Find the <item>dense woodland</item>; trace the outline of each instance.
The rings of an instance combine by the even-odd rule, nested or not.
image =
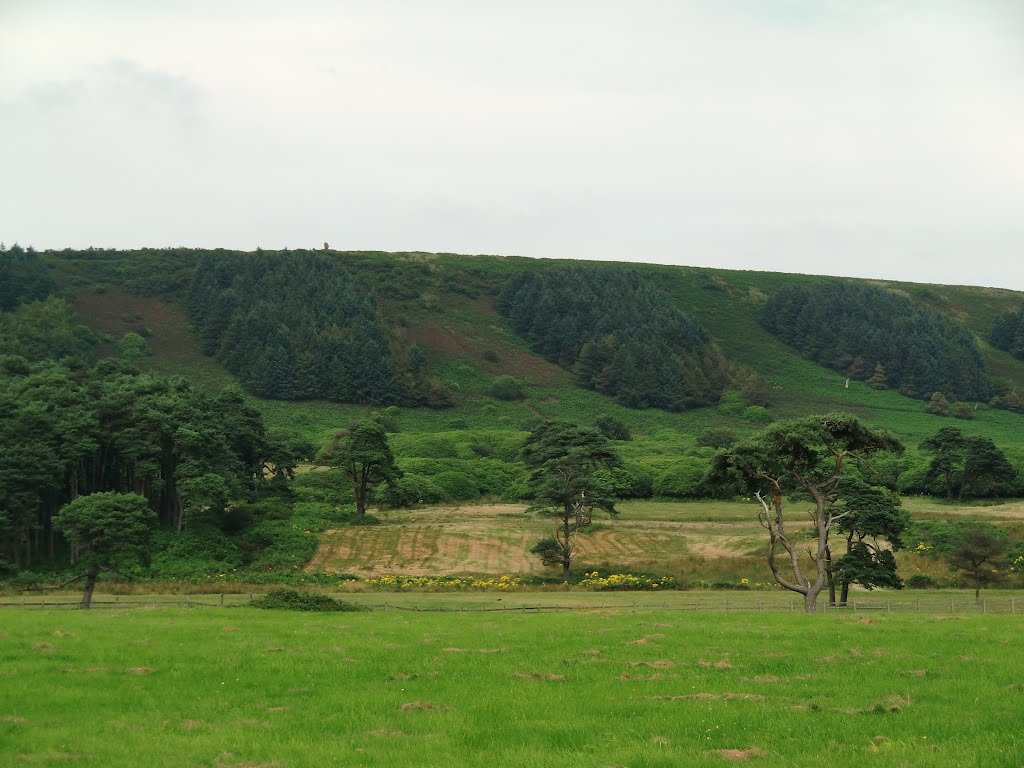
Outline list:
[[[1016,311],[1010,311],[997,316],[988,338],[994,346],[1008,352],[1018,359],[1024,360],[1024,304]]]
[[[690,316],[676,307],[667,295],[628,269],[586,270],[572,267],[542,272],[527,271],[511,279],[499,297],[498,308],[509,319],[515,331],[528,341],[532,349],[558,365],[573,370],[580,385],[607,395],[630,407],[655,407],[673,411],[716,402],[733,377],[723,356],[710,344],[705,330]]]
[[[206,254],[197,266],[189,303],[203,351],[219,360],[250,392],[272,399],[321,399],[355,403],[397,403],[446,404],[444,394],[425,378],[423,355],[415,347],[393,351],[373,298],[345,269],[328,257],[305,251],[249,254],[223,252]]]
[[[925,399],[938,392],[952,400],[986,401],[994,395],[995,389],[973,337],[964,327],[926,309],[896,292],[865,284],[833,280],[821,280],[810,283],[785,287],[771,296],[760,315],[763,327],[815,362],[881,388],[895,389],[908,396]]]
[[[103,491],[136,492],[149,500],[163,526],[179,532],[188,525],[220,524],[229,501],[250,496],[269,473],[292,466],[299,458],[289,440],[268,435],[259,412],[248,406],[238,392],[227,391],[214,395],[198,390],[181,378],[171,379],[144,374],[125,361],[110,358],[92,366],[54,362],[28,363],[23,357],[0,357],[0,443],[6,447],[0,455],[0,557],[24,568],[40,557],[53,558],[57,552],[52,520],[62,505],[80,496]]]

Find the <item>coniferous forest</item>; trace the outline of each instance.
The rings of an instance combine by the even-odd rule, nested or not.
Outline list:
[[[834,280],[821,281],[784,287],[771,296],[761,312],[760,321],[764,328],[816,363],[847,374],[854,379],[865,380],[878,388],[895,389],[908,396],[927,400],[936,391],[953,400],[987,400],[994,395],[994,385],[972,336],[964,327],[915,303],[898,293],[871,285]]]
[[[580,385],[611,397],[628,407],[653,407],[676,411],[716,402],[731,378],[725,359],[709,341],[705,330],[689,315],[676,307],[668,296],[629,269],[586,270],[572,267],[543,272],[527,271],[510,280],[498,299],[498,308],[536,352],[560,366],[573,370]]]
[[[216,358],[251,392],[270,399],[293,400],[319,399],[357,403],[410,403],[439,404],[424,376],[422,357],[412,348],[405,357],[394,353],[372,297],[338,264],[324,256],[306,251],[283,251],[248,255],[224,252],[206,254],[199,262],[190,294],[190,307],[203,352]]]
[[[1018,359],[1024,360],[1024,304],[1016,311],[1009,311],[998,316],[993,324],[989,337],[990,342],[998,348],[1008,352]]]

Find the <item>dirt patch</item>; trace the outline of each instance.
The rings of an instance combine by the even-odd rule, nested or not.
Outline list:
[[[667,660],[658,660],[654,661],[637,661],[629,662],[629,666],[634,668],[641,667],[645,667],[657,669],[665,669],[674,667],[674,662]]]
[[[652,673],[648,675],[638,674],[622,673],[618,679],[622,681],[644,681],[671,680],[679,679],[679,675],[674,674]]]
[[[734,667],[728,659],[724,659],[713,662],[702,658],[697,662],[699,666],[707,668],[726,669],[730,669]]]
[[[0,716],[0,723],[11,725],[24,725],[28,723],[28,720],[22,717],[18,716]]]
[[[33,650],[46,651],[51,651],[54,649],[54,645],[50,643],[46,642],[39,642],[32,645]]]
[[[753,758],[766,756],[767,752],[755,747],[745,749],[727,749],[713,750],[712,753],[724,759],[731,761],[741,761]]]
[[[240,630],[237,626],[226,626],[222,628],[222,631],[227,632],[235,632]]]
[[[436,711],[443,712],[447,712],[451,711],[449,707],[438,705],[428,702],[422,702],[419,701],[401,704],[400,711],[404,712],[421,711],[431,712]]]
[[[682,695],[671,695],[647,697],[651,700],[673,701],[688,700],[706,701],[715,700],[740,700],[761,701],[767,697],[759,694],[741,693],[720,693],[702,692],[702,693]]]
[[[367,735],[379,737],[389,737],[398,738],[406,736],[406,735],[403,731],[395,729],[378,729],[365,732]]]
[[[234,754],[225,752],[214,759],[214,764],[215,768],[287,768],[285,764],[276,762],[254,762],[248,761],[238,762],[234,762]]]
[[[60,638],[75,637],[72,633],[60,630],[57,630],[52,634],[56,637]]]
[[[126,668],[126,673],[134,675],[147,675],[152,673],[152,669],[147,667],[136,667],[132,668]]]
[[[664,634],[653,634],[634,640],[625,642],[628,645],[645,645],[655,640],[664,639]]]
[[[515,673],[511,676],[515,679],[540,680],[554,682],[564,682],[567,678],[563,675],[551,673],[545,673],[532,672],[530,673]]]
[[[414,673],[397,673],[390,676],[389,680],[396,681],[406,681],[416,679],[418,678],[418,674]]]

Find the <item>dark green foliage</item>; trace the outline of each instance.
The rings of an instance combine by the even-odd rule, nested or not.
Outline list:
[[[729,378],[724,358],[708,342],[707,333],[689,316],[676,307],[669,296],[642,279],[636,272],[620,268],[586,269],[571,267],[541,272],[527,271],[511,279],[499,298],[498,309],[508,317],[514,329],[529,342],[532,349],[552,361],[574,371],[581,385],[607,395],[630,407],[656,407],[674,410],[715,402]]]
[[[922,574],[914,574],[906,579],[906,586],[912,589],[927,589],[936,587],[936,582],[934,578],[926,574]]]
[[[990,438],[983,436],[965,436],[957,427],[942,427],[938,432],[922,442],[919,448],[933,457],[927,471],[926,480],[936,486],[948,499],[970,497],[984,497],[1013,495],[1017,489],[1016,471],[1005,455]]]
[[[348,428],[335,434],[325,457],[329,462],[348,482],[353,494],[357,519],[365,515],[367,503],[376,488],[386,483],[394,482],[402,473],[396,464],[383,427],[377,420],[355,421]]]
[[[607,415],[602,415],[597,418],[595,424],[596,428],[609,440],[628,441],[631,439],[631,433],[629,427],[619,419],[613,416]]]
[[[555,516],[560,522],[552,539],[557,546],[553,549],[548,539],[543,539],[531,550],[540,555],[546,565],[561,564],[563,576],[568,576],[570,565],[577,551],[575,536],[578,531],[590,524],[594,510],[599,509],[613,515],[617,513],[614,507],[615,494],[598,470],[611,470],[621,465],[621,461],[598,430],[557,421],[545,421],[528,436],[523,447],[522,458],[530,472],[528,483],[533,502],[529,511]]]
[[[995,321],[989,334],[989,339],[994,346],[1008,352],[1018,359],[1024,360],[1024,304],[1016,311],[1009,311],[998,316]]]
[[[841,481],[838,488],[838,501],[833,506],[833,514],[843,515],[837,521],[836,530],[845,540],[845,554],[833,560],[830,546],[828,569],[833,588],[831,596],[834,600],[834,586],[839,585],[841,589],[840,603],[846,605],[850,584],[858,584],[870,590],[876,587],[902,588],[903,583],[896,571],[896,563],[893,552],[903,548],[903,535],[910,522],[909,515],[902,509],[899,497],[887,489],[869,484],[854,476],[848,476]]]
[[[309,612],[353,612],[365,610],[361,607],[345,601],[338,600],[322,594],[311,592],[300,592],[296,590],[283,588],[273,590],[262,596],[253,600],[251,604],[257,608],[271,610],[285,610]]]
[[[92,369],[71,367],[51,362],[31,364],[18,358],[0,358],[0,511],[0,555],[24,568],[40,558],[59,558],[63,547],[53,533],[53,518],[60,506],[81,496],[103,492],[136,493],[146,498],[164,525],[179,531],[193,524],[222,526],[227,501],[261,487],[270,450],[261,417],[235,391],[212,395],[192,387],[184,379],[167,379],[143,374],[123,360],[106,359]]]
[[[79,497],[62,507],[54,519],[54,527],[64,535],[77,557],[77,564],[84,572],[86,583],[82,604],[86,608],[90,607],[93,589],[101,571],[120,568],[142,557],[146,554],[157,519],[146,498],[134,493],[100,492]]]
[[[0,313],[0,355],[17,355],[32,361],[51,359],[84,358],[99,340],[81,321],[71,306],[63,299],[52,296],[46,299],[19,305],[12,312]]]
[[[372,298],[342,267],[326,256],[304,251],[246,254],[220,252],[206,253],[198,264],[190,298],[191,310],[203,351],[221,361],[249,390],[271,399],[323,399],[354,403],[426,402],[430,385],[411,350],[409,358],[394,355]]]
[[[727,448],[735,444],[738,439],[738,435],[734,429],[727,427],[710,427],[705,429],[697,436],[696,441],[698,446],[714,448]]]
[[[0,244],[0,311],[7,312],[14,310],[18,305],[43,300],[56,290],[56,286],[46,266],[32,248],[24,249],[16,244],[7,250]]]
[[[1000,569],[1008,548],[1008,542],[1005,532],[988,523],[974,523],[964,527],[950,555],[950,565],[963,573],[975,588],[976,600],[980,595],[980,589],[987,585],[1001,581],[1006,576]]]
[[[762,326],[815,362],[868,382],[872,387],[887,387],[915,397],[928,398],[936,391],[958,400],[986,400],[992,396],[994,388],[979,351],[970,334],[963,326],[923,308],[902,295],[870,285],[845,281],[821,280],[807,284],[789,285],[773,294],[763,309],[760,319]]]
[[[515,378],[509,375],[504,375],[497,378],[492,385],[490,389],[490,395],[495,398],[506,401],[513,401],[522,399],[525,395],[523,391],[522,386]]]

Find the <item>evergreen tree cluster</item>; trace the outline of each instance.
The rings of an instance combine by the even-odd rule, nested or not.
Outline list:
[[[610,396],[629,407],[655,407],[674,410],[716,402],[730,378],[726,361],[711,343],[702,327],[691,317],[676,307],[668,294],[651,285],[632,270],[570,267],[545,271],[526,271],[509,280],[499,298],[498,309],[508,318],[514,330],[528,341],[532,349],[558,365],[574,370],[580,385]]]
[[[60,555],[61,543],[52,521],[63,504],[85,495],[102,492],[136,493],[146,498],[164,525],[178,530],[224,514],[227,501],[254,488],[263,477],[297,460],[266,434],[260,413],[245,404],[242,394],[233,390],[214,396],[193,387],[183,378],[166,379],[142,373],[123,360],[107,359],[90,368],[50,361],[32,363],[19,356],[0,357],[0,476],[0,559],[23,569],[39,559]]]
[[[1018,359],[1024,360],[1024,304],[1016,311],[1010,311],[997,316],[989,335],[990,342],[996,347],[1008,352]]]
[[[909,396],[926,399],[937,391],[954,400],[988,400],[994,393],[993,384],[972,336],[963,326],[914,304],[910,299],[879,287],[836,280],[823,280],[783,288],[771,296],[762,311],[760,322],[764,328],[815,362],[868,382],[872,387],[896,389]]]
[[[0,311],[7,312],[14,310],[18,305],[42,300],[56,291],[56,286],[46,266],[32,248],[25,249],[16,244],[8,249],[0,243]]]
[[[271,399],[322,399],[359,403],[383,403],[423,401],[423,356],[409,355],[409,360],[395,360],[372,297],[340,266],[327,257],[307,251],[259,252],[252,254],[217,252],[205,254],[198,265],[190,296],[191,312],[204,353],[216,357],[250,391]]]

